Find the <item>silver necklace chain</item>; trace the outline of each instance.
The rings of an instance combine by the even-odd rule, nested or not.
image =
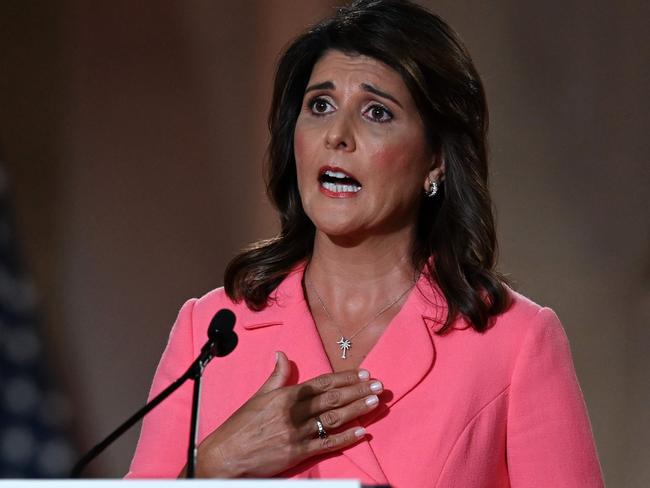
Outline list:
[[[415,283],[411,284],[406,290],[376,313],[372,318],[359,329],[349,337],[346,338],[344,333],[333,318],[317,290],[313,284],[305,275],[305,282],[308,287],[313,290],[320,304],[330,321],[336,328],[339,332],[341,337],[337,343],[342,352],[341,359],[347,359],[347,350],[351,349],[352,343],[352,339],[355,337],[367,327],[376,319],[396,304],[415,286]]]

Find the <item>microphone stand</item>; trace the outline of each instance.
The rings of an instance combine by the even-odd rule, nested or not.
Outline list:
[[[188,451],[186,478],[195,478],[195,469],[198,450],[196,446],[198,433],[199,413],[199,405],[202,375],[206,365],[216,355],[216,344],[211,341],[202,348],[201,354],[188,370],[190,376],[194,382],[191,416],[191,424]]]
[[[103,440],[89,451],[76,463],[71,472],[70,478],[79,478],[82,471],[90,462],[102,452],[114,441],[181,386],[189,379],[194,380],[194,387],[192,404],[191,425],[187,466],[187,478],[194,478],[197,450],[196,446],[198,426],[198,416],[201,379],[205,367],[217,353],[217,338],[210,338],[203,347],[200,354],[184,374],[161,392],[122,424]]]

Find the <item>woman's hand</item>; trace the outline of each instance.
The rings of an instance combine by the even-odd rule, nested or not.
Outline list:
[[[198,451],[196,473],[198,477],[234,478],[239,477],[271,477],[315,455],[338,450],[353,444],[366,434],[362,427],[353,427],[338,433],[331,433],[324,439],[319,438],[315,417],[319,417],[326,431],[333,430],[374,409],[378,403],[377,393],[381,392],[383,387],[379,381],[368,381],[369,373],[361,369],[322,375],[295,386],[284,386],[289,376],[290,367],[286,354],[278,352],[274,371],[257,393],[200,444]]]

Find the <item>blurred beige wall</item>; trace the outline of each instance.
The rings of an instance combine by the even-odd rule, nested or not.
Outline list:
[[[42,295],[53,364],[73,395],[81,447],[90,447],[145,401],[152,374],[181,302],[222,284],[223,269],[234,252],[248,242],[274,233],[273,215],[265,199],[261,173],[274,62],[282,46],[303,27],[330,12],[332,1],[156,2],[88,2],[69,0],[58,3],[9,2],[0,6],[0,143],[9,166],[22,240]],[[576,365],[589,410],[608,486],[650,486],[648,358],[650,310],[650,214],[648,206],[648,60],[647,2],[480,2],[447,0],[421,2],[447,19],[467,43],[486,85],[491,115],[492,187],[496,203],[501,252],[500,268],[511,275],[521,292],[559,312],[571,341]],[[94,475],[114,477],[125,473],[138,432],[134,430],[96,462]]]

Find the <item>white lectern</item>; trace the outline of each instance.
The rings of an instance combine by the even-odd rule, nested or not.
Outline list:
[[[361,488],[360,482],[355,480],[296,480],[276,479],[264,480],[260,479],[254,480],[205,480],[201,479],[183,480],[102,480],[77,479],[79,480],[0,480],[0,488],[109,488],[189,488],[193,487],[200,488]]]

